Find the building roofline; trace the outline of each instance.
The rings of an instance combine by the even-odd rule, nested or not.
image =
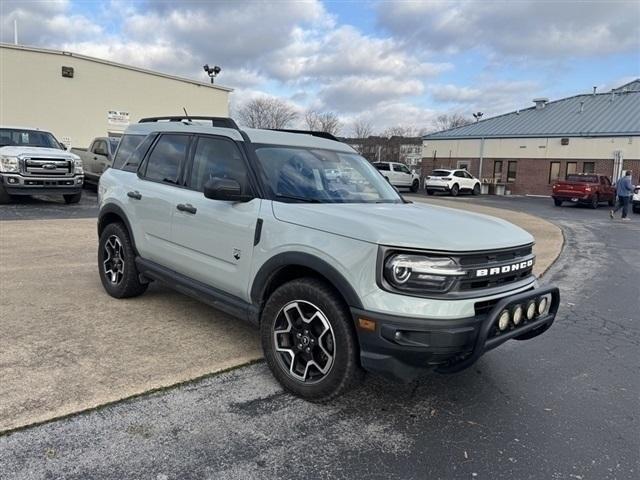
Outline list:
[[[155,76],[200,86],[228,92],[233,92],[233,88],[223,86],[172,75],[128,65],[107,60],[66,51],[57,50],[5,43],[0,42],[0,48],[5,48],[32,52],[71,57],[87,61],[93,62]]]
[[[572,138],[579,137],[583,138],[588,137],[629,137],[640,136],[640,131],[633,131],[631,132],[599,132],[595,133],[585,132],[555,133],[507,134],[496,134],[456,136],[424,136],[422,141],[447,140],[467,140],[490,139],[525,138]]]

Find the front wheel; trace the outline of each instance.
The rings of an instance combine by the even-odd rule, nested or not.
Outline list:
[[[608,206],[613,207],[614,207],[616,202],[615,203],[615,198],[612,198],[608,200]]]
[[[411,192],[415,193],[416,192],[418,191],[419,187],[419,182],[416,178],[416,180],[414,180],[411,187],[410,188]]]
[[[480,186],[479,184],[475,184],[472,191],[472,194],[476,196],[480,194]]]
[[[590,208],[595,209],[597,209],[599,205],[599,200],[600,202],[598,195],[594,195],[591,199],[590,206]]]
[[[558,199],[554,199],[554,203],[556,207],[561,207],[563,202],[563,201]]]
[[[138,296],[146,291],[148,284],[140,282],[139,274],[135,262],[135,254],[129,234],[125,226],[120,223],[111,223],[104,228],[99,240],[98,265],[101,282],[108,294],[116,298],[126,298]]]
[[[455,197],[458,196],[459,192],[459,188],[458,184],[454,184],[450,191],[451,195],[451,196]]]
[[[6,204],[10,203],[11,199],[11,195],[9,195],[4,187],[5,186],[0,185],[0,204]]]
[[[358,362],[358,350],[356,336],[349,312],[340,296],[328,284],[313,278],[300,278],[282,285],[269,297],[261,317],[261,341],[267,363],[275,377],[287,391],[313,402],[326,402],[340,395],[360,382],[364,374]]]
[[[82,191],[78,193],[74,194],[69,194],[63,195],[64,200],[66,204],[74,204],[78,203],[81,199],[82,195]]]

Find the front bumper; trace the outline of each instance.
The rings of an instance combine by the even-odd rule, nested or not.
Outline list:
[[[394,379],[409,382],[429,371],[435,370],[441,373],[454,373],[469,367],[474,363],[486,352],[513,338],[525,336],[532,337],[542,333],[552,325],[558,310],[560,298],[558,287],[547,287],[534,289],[500,299],[488,313],[467,318],[451,320],[398,317],[352,309],[352,313],[357,328],[361,352],[361,364],[364,369]],[[525,320],[517,327],[511,323],[508,330],[495,335],[498,317],[506,309],[510,309],[517,305],[525,305],[531,300],[535,300],[543,296],[548,297],[549,303],[545,312],[531,320]],[[361,328],[361,319],[376,323],[374,331]]]
[[[71,194],[81,192],[84,181],[84,175],[80,174],[79,175],[60,177],[24,176],[17,174],[4,173],[0,175],[0,182],[9,195],[27,195],[50,194]]]

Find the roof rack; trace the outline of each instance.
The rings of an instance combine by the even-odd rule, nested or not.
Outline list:
[[[300,134],[305,134],[327,139],[340,142],[340,140],[336,137],[330,133],[322,131],[297,130],[293,129],[269,129],[269,130]]]
[[[231,128],[239,131],[239,127],[233,119],[226,117],[193,116],[180,115],[182,116],[172,116],[150,117],[140,119],[138,123],[147,123],[164,121],[175,122],[182,122],[186,121],[189,122],[195,120],[203,120],[210,121],[213,127]]]

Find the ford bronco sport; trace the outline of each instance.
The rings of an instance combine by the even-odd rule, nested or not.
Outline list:
[[[98,257],[100,277],[105,290],[116,299],[141,295],[151,281],[158,281],[259,326],[266,362],[284,388],[308,400],[325,401],[339,395],[358,382],[365,369],[408,382],[427,371],[456,372],[472,365],[482,354],[510,339],[525,340],[540,335],[553,324],[559,304],[558,288],[539,286],[533,274],[532,236],[504,220],[405,201],[381,174],[352,149],[326,133],[239,129],[232,119],[209,117],[170,117],[144,119],[126,129],[112,167],[103,174],[99,182]]]

